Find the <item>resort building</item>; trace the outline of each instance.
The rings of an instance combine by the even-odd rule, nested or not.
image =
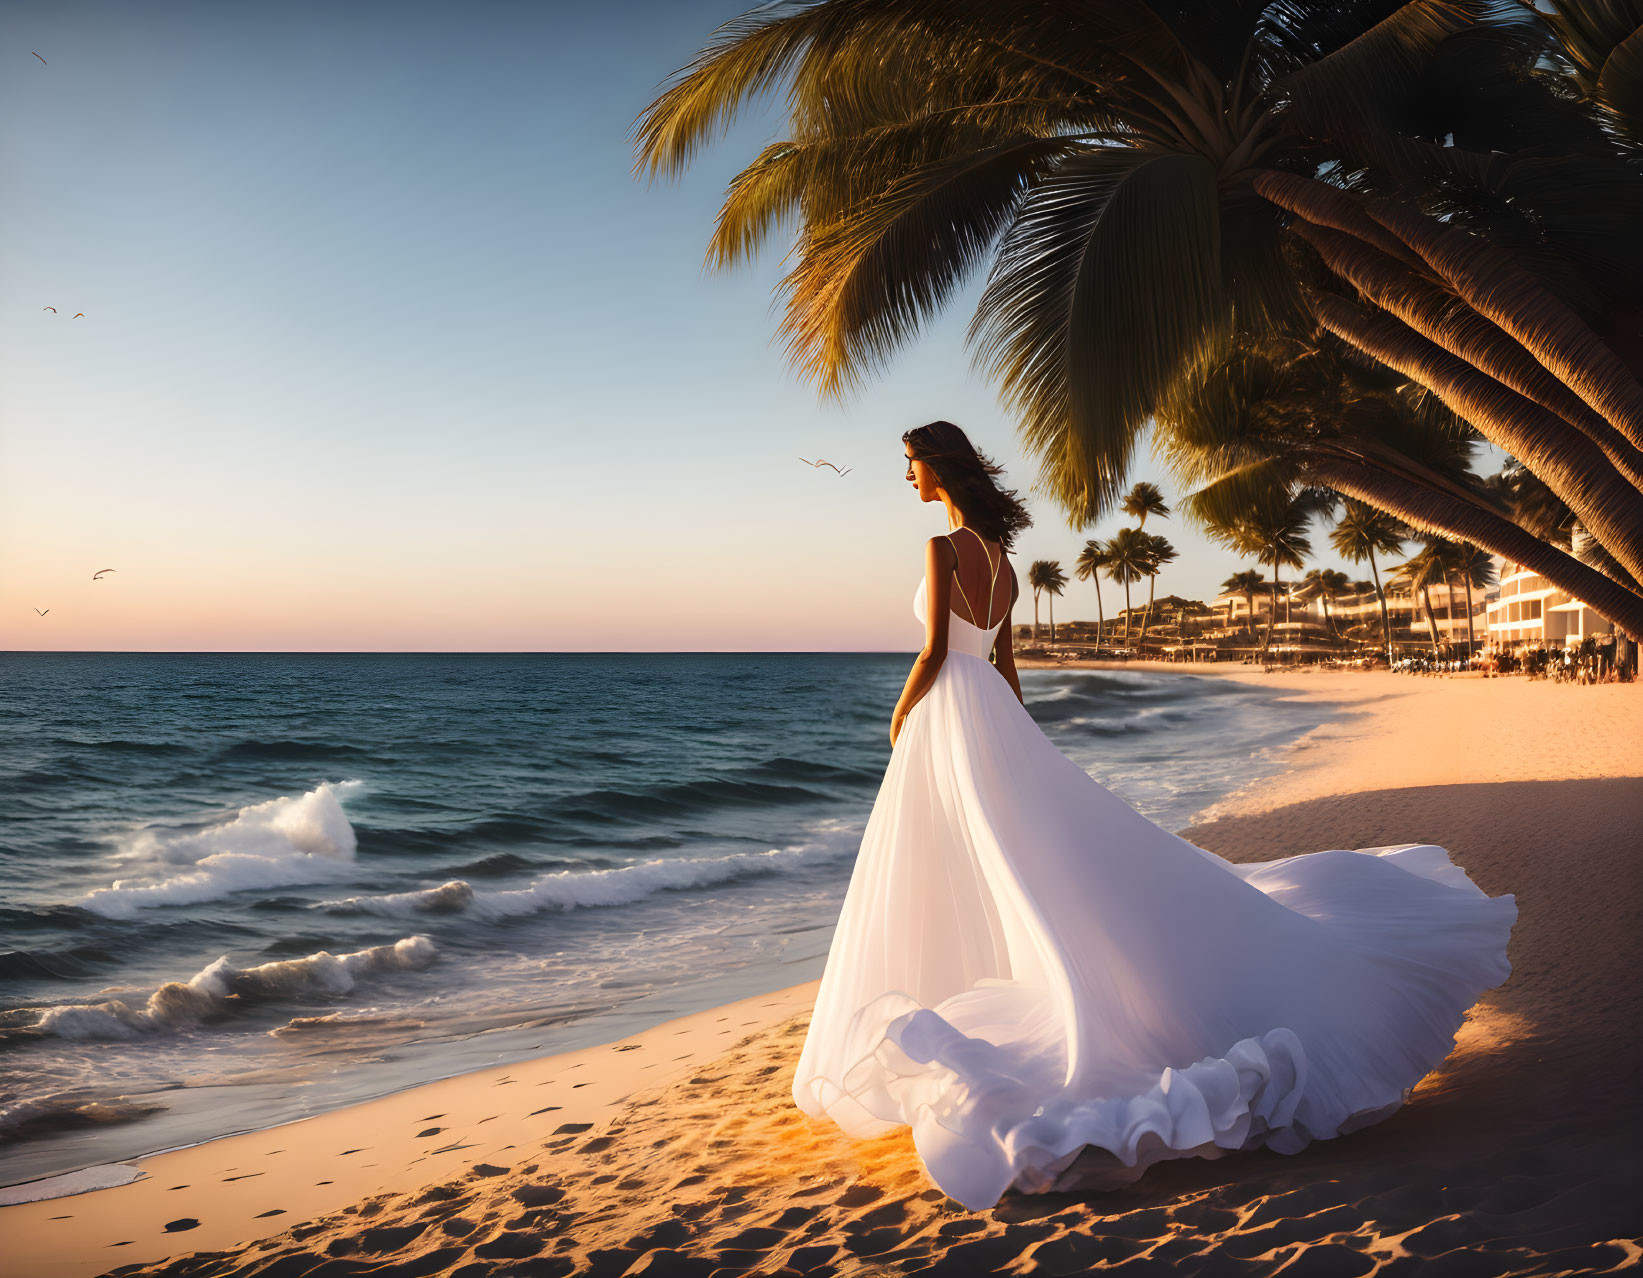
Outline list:
[[[1611,624],[1592,608],[1554,586],[1542,576],[1511,561],[1499,560],[1500,586],[1498,596],[1487,605],[1489,645],[1506,650],[1522,646],[1574,647],[1588,636],[1613,630]]]
[[[1441,644],[1465,648],[1469,640],[1480,649],[1488,640],[1487,609],[1496,589],[1472,587],[1469,612],[1467,593],[1463,586],[1450,587],[1444,583],[1434,583],[1424,592],[1406,592],[1394,582],[1386,584],[1387,611],[1395,645],[1430,648],[1433,627]],[[1283,583],[1273,641],[1281,635],[1288,641],[1325,640],[1334,637],[1378,640],[1381,630],[1380,601],[1369,585],[1327,602],[1306,593],[1303,583]],[[1211,605],[1223,620],[1224,634],[1244,629],[1250,622],[1250,600],[1241,594],[1222,594]],[[1255,629],[1262,630],[1271,604],[1271,586],[1253,596]],[[1427,609],[1428,598],[1431,605],[1430,620]]]

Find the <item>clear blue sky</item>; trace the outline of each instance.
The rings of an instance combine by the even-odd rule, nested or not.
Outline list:
[[[922,637],[909,612],[926,536],[946,528],[938,508],[919,506],[902,478],[900,431],[938,416],[960,422],[1026,493],[1033,478],[992,388],[973,374],[961,337],[981,281],[886,376],[844,405],[823,404],[789,372],[773,324],[781,245],[750,271],[706,274],[704,248],[726,180],[781,130],[779,112],[751,115],[675,185],[635,180],[628,134],[634,118],[739,3],[103,4],[13,3],[0,18],[0,142],[10,195],[0,212],[5,253],[0,346],[0,648],[259,649],[915,648]],[[1158,526],[1183,549],[1159,590],[1206,598],[1241,562],[1175,521]],[[1036,519],[1016,557],[1072,559],[1085,536],[1110,536],[1119,518],[1075,535],[1044,499],[1030,497]],[[1075,581],[1057,614],[1093,617],[1092,587]],[[800,465],[800,454],[854,466],[844,479]],[[1175,486],[1143,451],[1134,477]]]

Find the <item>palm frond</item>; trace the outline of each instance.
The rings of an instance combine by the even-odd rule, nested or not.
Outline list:
[[[987,255],[1024,195],[1042,180],[1057,160],[1081,145],[1063,137],[1019,136],[926,164],[834,220],[807,225],[798,247],[799,261],[782,285],[789,296],[783,326],[793,364],[827,394],[838,394],[869,370],[878,368],[940,308],[959,284]]]
[[[1204,158],[1135,148],[1106,148],[1070,158],[1028,198],[1005,236],[971,329],[979,360],[1001,381],[1004,397],[1020,418],[1024,443],[1040,460],[1042,485],[1060,502],[1074,528],[1093,520],[1116,498],[1127,470],[1136,435],[1177,370],[1226,338],[1229,316],[1220,280],[1220,251],[1214,170]]]

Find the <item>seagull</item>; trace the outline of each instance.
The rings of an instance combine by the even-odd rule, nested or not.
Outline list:
[[[38,615],[43,616],[49,613],[50,609],[42,610],[36,608],[34,609]]]
[[[49,310],[57,314],[56,307],[47,306],[42,308],[45,310]]]
[[[36,52],[30,51],[45,65],[49,65],[43,57]]]
[[[100,579],[102,574],[116,571],[111,568],[106,568],[94,574],[92,579],[95,581]]]
[[[77,313],[73,318],[83,317],[85,313]]]
[[[832,468],[841,477],[852,469],[851,467],[846,467],[842,470],[836,465],[823,459],[812,461],[801,457],[800,460],[810,465],[814,468],[819,468],[825,466]]]

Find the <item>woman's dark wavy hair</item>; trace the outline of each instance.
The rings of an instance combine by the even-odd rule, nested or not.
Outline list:
[[[901,438],[912,447],[913,454],[933,470],[941,488],[946,491],[969,525],[984,537],[998,542],[1009,552],[1015,534],[1031,525],[1031,518],[1014,490],[1001,488],[992,477],[1002,474],[1003,469],[977,450],[959,426],[943,419],[906,431]]]

